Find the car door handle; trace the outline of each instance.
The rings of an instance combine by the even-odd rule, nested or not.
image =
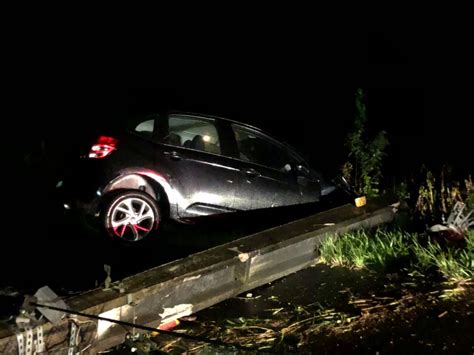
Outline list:
[[[165,151],[163,154],[173,160],[180,160],[181,158],[181,156],[175,151],[170,151],[172,152]]]
[[[251,177],[258,177],[262,175],[259,172],[252,168],[248,168],[250,169],[246,169],[245,172],[246,176]]]

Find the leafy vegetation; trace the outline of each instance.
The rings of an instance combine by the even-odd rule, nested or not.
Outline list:
[[[377,196],[380,191],[380,182],[382,174],[382,160],[385,155],[385,149],[388,144],[385,131],[380,131],[371,141],[367,136],[366,128],[367,120],[366,107],[364,101],[364,94],[362,89],[358,89],[356,93],[356,105],[355,130],[348,135],[347,144],[350,151],[349,156],[352,160],[344,164],[342,171],[344,175],[354,186],[357,193],[370,197]]]
[[[425,167],[422,168],[423,181],[420,182],[416,195],[416,201],[413,201],[415,214],[428,223],[438,222],[444,219],[458,201],[465,201],[468,208],[472,208],[472,203],[471,201],[474,190],[471,176],[465,179],[463,185],[458,181],[451,179],[451,172],[449,168],[445,166],[441,170],[439,174],[435,174],[430,170]]]

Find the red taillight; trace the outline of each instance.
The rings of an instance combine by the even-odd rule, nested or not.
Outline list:
[[[95,144],[92,146],[88,156],[90,158],[103,158],[109,155],[115,150],[117,149],[117,146],[118,140],[114,138],[105,136],[100,136]]]

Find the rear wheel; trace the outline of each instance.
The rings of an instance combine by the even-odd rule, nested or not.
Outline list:
[[[136,242],[141,240],[147,236],[150,232],[158,227],[161,221],[161,215],[159,207],[154,199],[148,195],[140,191],[128,191],[119,194],[112,198],[109,204],[108,202],[104,215],[106,232],[112,237],[128,242]]]

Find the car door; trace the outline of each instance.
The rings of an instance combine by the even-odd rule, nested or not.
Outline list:
[[[164,149],[159,153],[167,162],[172,179],[173,187],[180,196],[180,202],[178,208],[179,217],[189,217],[228,212],[235,208],[234,203],[236,188],[235,182],[239,177],[239,171],[228,164],[229,157],[222,155],[220,132],[218,125],[214,119],[180,114],[166,116],[166,121],[160,123],[160,132],[166,132],[157,138]]]
[[[296,174],[294,169],[300,162],[299,158],[274,139],[254,129],[238,124],[231,124],[237,147],[239,164],[241,172],[241,177],[235,200],[235,208],[241,210],[275,207],[299,204],[303,201],[304,183],[306,179]]]

